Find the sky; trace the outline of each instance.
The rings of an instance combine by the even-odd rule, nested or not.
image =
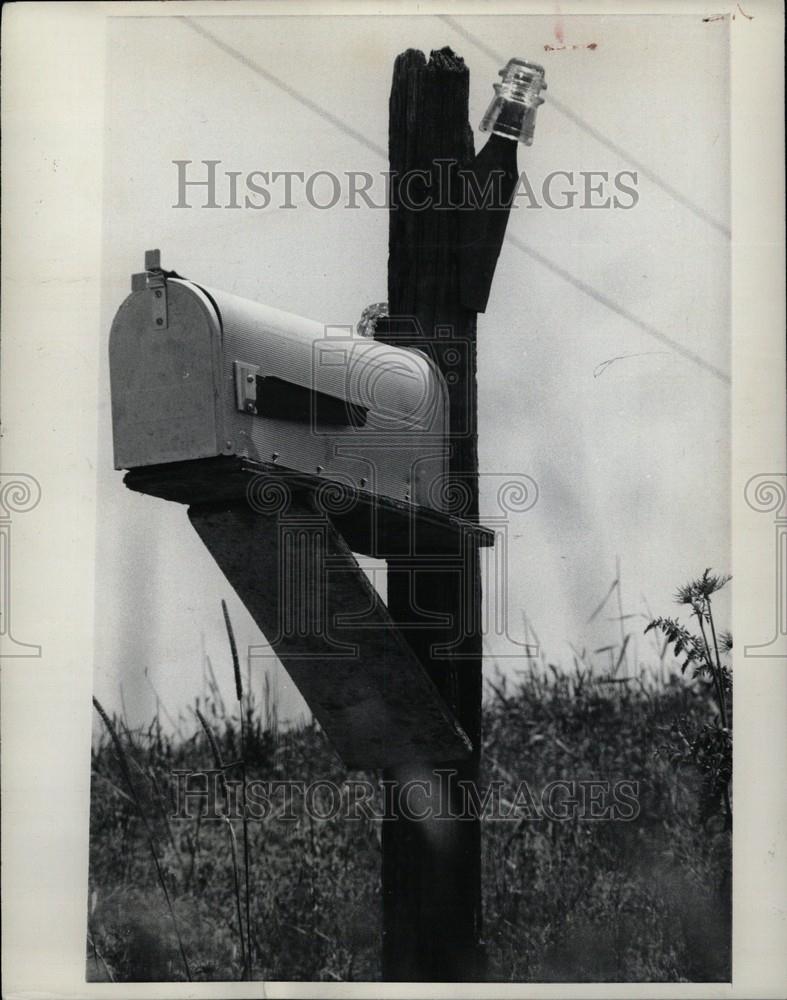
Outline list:
[[[387,212],[375,207],[316,209],[297,186],[290,207],[232,208],[226,171],[239,172],[240,185],[251,171],[363,171],[376,175],[387,168],[387,106],[393,60],[404,49],[453,47],[470,68],[470,119],[477,129],[501,67],[513,55],[543,64],[548,85],[533,144],[518,153],[541,207],[517,198],[486,313],[478,319],[481,516],[494,519],[500,477],[524,476],[537,485],[537,503],[509,519],[507,543],[484,589],[489,617],[506,623],[486,636],[486,670],[521,671],[525,618],[533,624],[549,661],[571,667],[573,646],[591,651],[619,640],[618,595],[593,617],[620,568],[622,610],[626,615],[672,614],[675,588],[707,567],[729,569],[730,309],[728,23],[679,14],[565,17],[117,17],[110,23],[103,181],[104,224],[101,329],[94,334],[103,361],[100,383],[95,672],[97,696],[111,709],[124,709],[131,725],[149,722],[157,707],[175,719],[204,691],[203,657],[207,654],[227,697],[233,681],[219,601],[227,599],[241,649],[255,648],[250,677],[259,692],[267,670],[284,718],[298,718],[306,707],[190,526],[183,507],[129,492],[113,467],[107,351],[110,324],[148,248],[161,247],[164,266],[205,284],[330,324],[347,325],[386,294]],[[586,208],[582,172],[637,172],[633,207]],[[178,207],[178,166],[181,161],[217,160],[217,208],[203,208],[198,188],[188,195],[193,207]],[[655,658],[649,638],[638,634],[645,620],[632,618],[631,665]],[[564,208],[546,205],[541,184],[556,170],[554,204],[574,189]]]

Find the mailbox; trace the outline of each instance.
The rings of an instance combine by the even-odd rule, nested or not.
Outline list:
[[[162,270],[157,251],[145,258],[148,270],[132,279],[132,292],[118,310],[110,333],[110,364],[115,468],[132,469],[232,455],[331,481],[394,500],[443,510],[448,456],[448,402],[444,378],[425,352],[385,344],[189,281]]]
[[[116,313],[110,335],[110,375],[115,466],[128,471],[124,481],[132,490],[189,505],[189,520],[290,674],[345,763],[352,766],[388,766],[416,760],[456,760],[471,751],[470,742],[354,557],[356,552],[397,559],[403,568],[418,550],[422,570],[463,573],[477,546],[493,544],[493,533],[456,515],[456,491],[448,482],[449,433],[448,395],[443,375],[424,351],[385,344],[200,285],[162,268],[158,250],[146,254],[146,271],[132,277],[132,291]],[[424,566],[424,552],[434,556],[435,564]],[[450,621],[446,621],[446,643],[451,647]]]

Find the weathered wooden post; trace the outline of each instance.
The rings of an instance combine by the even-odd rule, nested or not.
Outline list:
[[[389,319],[377,325],[376,339],[399,344],[408,344],[426,347],[447,381],[450,409],[450,458],[446,490],[452,512],[473,523],[478,521],[476,314],[485,310],[518,176],[516,154],[519,141],[530,145],[544,81],[542,68],[513,58],[504,69],[481,128],[493,134],[477,158],[468,119],[469,73],[462,59],[447,48],[432,53],[428,63],[421,51],[409,50],[396,59],[390,100],[389,157],[392,176],[389,241],[388,297]],[[471,813],[467,789],[478,785],[480,759],[482,684],[481,585],[478,539],[465,532],[449,558],[433,559],[429,545],[388,561],[388,609],[473,745],[472,755],[453,762],[436,761],[432,767],[390,768],[384,778],[400,789],[411,778],[426,783],[428,807],[439,818],[430,823],[400,809],[383,827],[383,976],[390,981],[449,981],[485,979],[485,960],[481,938],[481,818]]]
[[[381,324],[378,340],[400,333],[410,317],[418,324],[412,339],[423,336],[449,385],[451,449],[447,490],[462,501],[461,517],[476,519],[478,514],[476,407],[476,315],[460,304],[458,259],[459,213],[434,204],[417,211],[412,182],[406,196],[400,185],[417,170],[434,174],[436,161],[468,167],[473,158],[473,138],[468,122],[468,72],[462,60],[446,48],[426,59],[420,51],[409,50],[396,59],[390,102],[389,158],[392,175],[388,282],[389,324]],[[392,981],[442,981],[482,979],[480,821],[476,819],[439,819],[439,827],[400,814],[383,824],[383,977]],[[457,551],[458,560],[465,556],[464,568],[435,566],[426,555],[422,560],[388,561],[388,608],[473,744],[473,755],[458,762],[438,762],[441,769],[457,769],[457,778],[477,783],[481,726],[480,562],[474,547],[469,553]],[[443,778],[432,769],[388,770],[386,780],[400,783],[415,775],[433,787],[431,808],[437,808],[435,796]],[[456,186],[458,171],[446,169],[442,182]],[[462,643],[448,655],[436,651],[459,637]],[[430,615],[448,616],[448,624],[428,625]],[[435,199],[435,184],[426,182],[429,199]]]

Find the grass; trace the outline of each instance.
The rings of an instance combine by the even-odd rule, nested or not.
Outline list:
[[[485,825],[485,918],[493,978],[520,981],[722,981],[730,978],[730,839],[720,808],[704,822],[701,816],[703,781],[692,769],[676,770],[668,760],[653,754],[676,716],[701,721],[713,713],[708,685],[686,685],[674,676],[664,684],[642,675],[613,684],[577,667],[573,675],[531,673],[509,692],[503,685],[486,714],[486,757],[488,777],[509,772],[534,778],[541,785],[554,778],[626,778],[639,782],[640,814],[633,822],[529,823],[512,832],[505,824]]]
[[[640,814],[632,822],[557,821],[483,822],[484,933],[490,981],[727,981],[730,977],[730,836],[721,800],[711,809],[702,772],[658,752],[678,718],[684,728],[699,730],[716,718],[714,678],[681,676],[662,648],[660,670],[616,675],[627,646],[625,635],[604,673],[580,650],[569,673],[542,660],[510,681],[499,676],[490,683],[484,713],[483,784],[502,780],[507,795],[523,780],[536,792],[553,779],[627,779],[639,782]],[[315,724],[281,729],[268,690],[261,706],[242,688],[235,658],[238,703],[228,708],[214,693],[196,705],[192,732],[164,728],[157,717],[146,730],[129,731],[118,719],[110,720],[93,748],[87,978],[93,981],[225,980],[243,979],[372,981],[380,979],[380,821],[314,820],[295,801],[295,821],[273,817],[245,824],[242,853],[231,821],[173,820],[173,770],[222,768],[222,773],[267,779],[330,780],[375,776],[346,771]]]

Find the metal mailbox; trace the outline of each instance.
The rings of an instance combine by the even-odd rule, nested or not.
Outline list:
[[[283,663],[344,762],[352,766],[388,766],[416,760],[457,760],[472,750],[468,738],[355,559],[355,551],[395,558],[404,566],[416,547],[435,554],[439,571],[460,573],[477,545],[493,544],[492,533],[448,509],[448,394],[443,375],[423,351],[385,344],[196,284],[162,268],[158,251],[146,253],[146,271],[132,277],[132,290],[115,315],[109,344],[115,467],[129,470],[124,481],[132,490],[188,504],[191,523]],[[258,485],[282,501],[270,505],[251,501]]]
[[[329,480],[406,503],[442,510],[448,455],[448,409],[446,383],[431,359],[419,350],[391,346],[220,291],[207,288],[162,270],[157,251],[146,256],[147,272],[133,277],[132,291],[115,316],[110,335],[110,368],[115,467],[130,469],[223,456],[236,456]]]

